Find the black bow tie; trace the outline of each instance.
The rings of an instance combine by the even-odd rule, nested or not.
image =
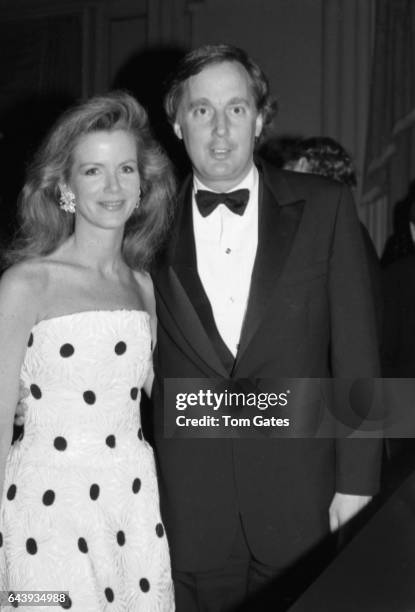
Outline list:
[[[225,204],[234,214],[243,215],[249,199],[249,189],[240,189],[232,192],[220,193],[204,190],[198,190],[195,196],[196,201],[200,214],[205,217],[212,213],[219,204]]]

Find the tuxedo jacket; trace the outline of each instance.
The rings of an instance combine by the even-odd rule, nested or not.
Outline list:
[[[311,549],[328,531],[328,509],[335,491],[354,494],[373,494],[378,489],[380,444],[375,440],[295,439],[167,439],[163,433],[164,378],[213,378],[254,379],[284,377],[374,377],[380,375],[373,305],[362,238],[352,197],[345,186],[320,177],[278,170],[260,162],[258,247],[252,275],[249,298],[237,356],[233,364],[215,326],[211,307],[197,273],[192,217],[192,177],[186,180],[179,195],[176,218],[169,243],[155,264],[153,272],[158,320],[158,337],[155,355],[155,383],[153,390],[155,417],[155,446],[158,463],[162,512],[170,542],[173,568],[186,571],[202,571],[220,567],[230,552],[237,524],[240,516],[250,549],[257,559],[269,565],[287,566]]]

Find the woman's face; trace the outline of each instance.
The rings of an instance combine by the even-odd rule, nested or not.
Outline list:
[[[74,148],[72,159],[72,166],[68,183],[75,196],[77,224],[83,222],[105,229],[115,229],[123,226],[132,213],[139,200],[140,186],[140,178],[138,168],[136,142],[131,134],[123,130],[93,132],[82,137]]]

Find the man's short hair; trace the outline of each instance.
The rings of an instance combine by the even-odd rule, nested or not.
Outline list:
[[[246,52],[237,47],[225,44],[206,45],[189,52],[179,63],[176,70],[169,80],[164,105],[168,120],[173,124],[176,120],[178,110],[183,93],[183,85],[190,77],[198,74],[208,66],[225,62],[236,62],[243,66],[248,73],[257,110],[263,116],[263,126],[269,125],[274,117],[277,107],[276,102],[271,99],[268,79],[258,64],[249,57]]]

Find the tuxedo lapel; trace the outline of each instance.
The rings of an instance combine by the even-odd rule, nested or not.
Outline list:
[[[227,377],[228,373],[217,353],[205,328],[202,324],[195,308],[174,269],[170,267],[167,272],[167,281],[162,288],[155,285],[161,299],[169,312],[170,316],[174,321],[177,336],[178,331],[180,342],[189,357],[207,377]],[[172,330],[168,331],[173,338]]]
[[[261,322],[274,292],[293,243],[303,210],[304,201],[293,193],[282,173],[278,172],[265,164],[259,168],[260,176],[258,235],[258,248],[252,275],[251,285],[246,314],[242,330],[238,354],[233,373],[237,374],[238,365]]]
[[[211,306],[197,272],[196,250],[194,236],[191,200],[192,192],[192,182],[190,178],[184,185],[179,197],[180,208],[173,238],[169,251],[169,292],[174,301],[171,305],[170,310],[189,346],[214,370],[221,376],[227,376],[233,364],[234,359],[221,338],[215,325]]]

